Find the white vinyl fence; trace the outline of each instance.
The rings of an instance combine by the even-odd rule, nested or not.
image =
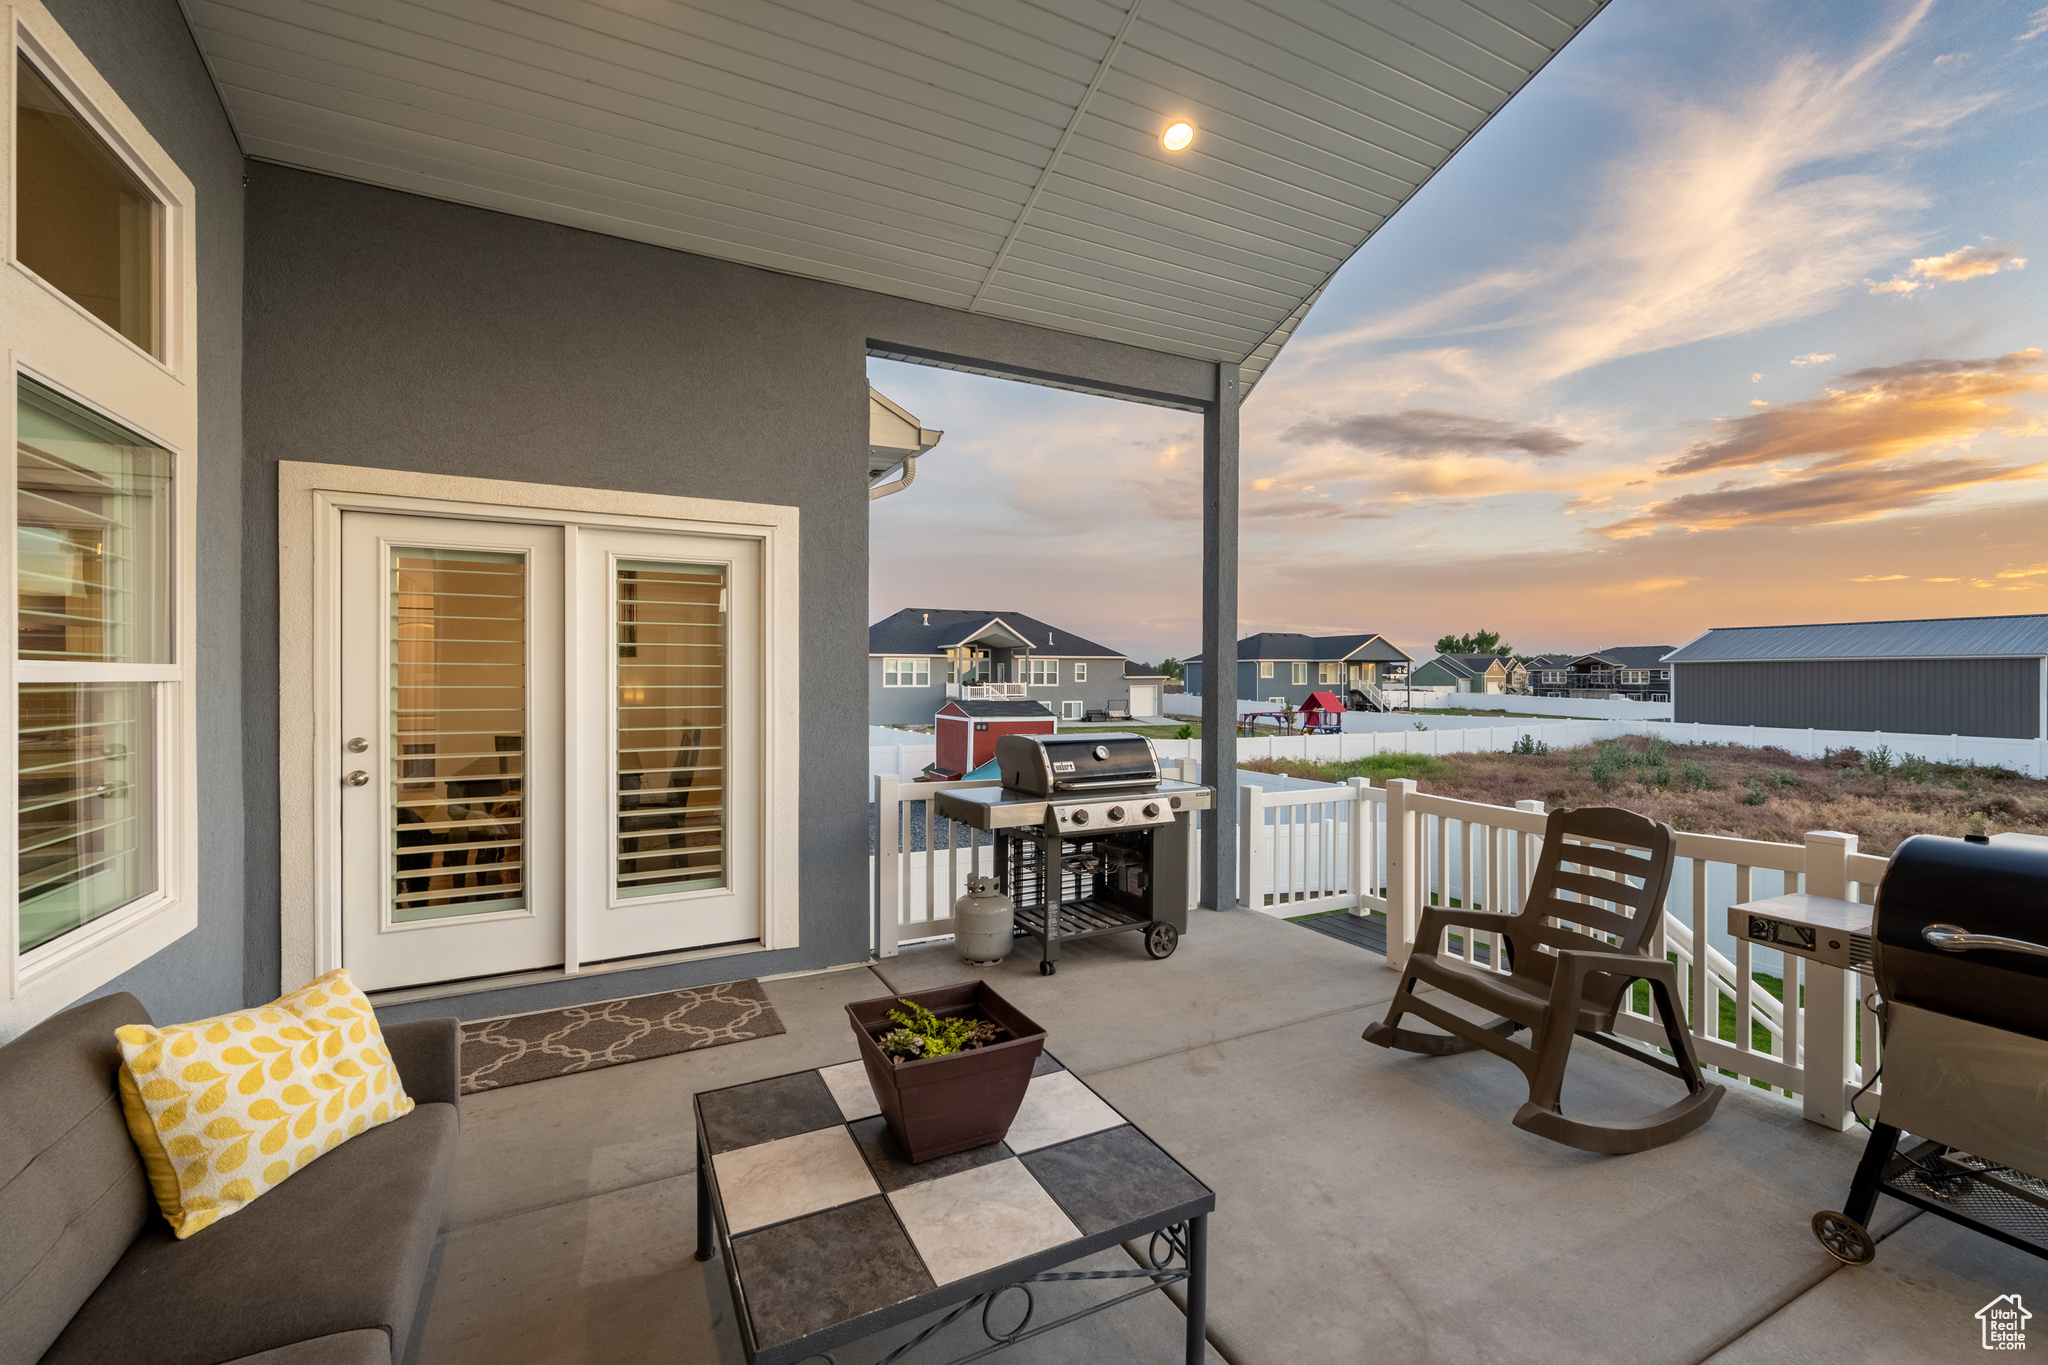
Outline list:
[[[1806,1118],[1837,1130],[1850,1126],[1849,1099],[1879,1060],[1875,1016],[1860,1003],[1870,984],[1860,976],[1760,948],[1725,934],[1727,907],[1752,899],[1799,891],[1870,903],[1887,861],[1857,852],[1855,835],[1813,831],[1798,845],[1686,833],[1677,835],[1677,864],[1659,932],[1662,951],[1675,958],[1689,983],[1684,1003],[1701,1062],[1801,1096]],[[1239,904],[1284,918],[1330,911],[1385,916],[1390,967],[1406,964],[1423,908],[1448,904],[1513,913],[1529,887],[1547,822],[1538,802],[1505,807],[1429,795],[1413,780],[1393,780],[1378,788],[1356,778],[1346,785],[1270,790],[1251,784],[1239,787]],[[951,906],[972,874],[993,872],[992,847],[965,828],[931,815],[934,792],[991,783],[907,784],[886,773],[875,780],[880,825],[871,886],[876,952],[891,957],[903,942],[951,934]],[[1487,970],[1503,966],[1498,935],[1463,932],[1441,948]],[[1618,1031],[1655,1046],[1666,1042],[1654,1017],[1630,1005],[1618,1022]],[[1734,1037],[1723,1038],[1722,1002],[1733,1005]],[[1199,780],[1194,762],[1180,765],[1183,780]]]
[[[1887,747],[1895,763],[1910,755],[1937,762],[2005,767],[2032,777],[2048,777],[2048,743],[2041,740],[1728,726],[1630,720],[1505,720],[1494,723],[1471,717],[1441,719],[1399,717],[1405,728],[1373,733],[1249,737],[1236,741],[1239,760],[1258,758],[1342,761],[1386,752],[1435,753],[1508,751],[1525,737],[1553,748],[1573,747],[1633,735],[1659,737],[1678,744],[1729,744],[1777,747],[1800,757],[1819,758],[1829,751],[1853,748],[1869,753]],[[870,747],[870,777],[889,773],[900,781],[913,781],[937,756],[932,743]],[[1200,758],[1200,740],[1153,740],[1161,759]],[[1417,719],[1430,728],[1413,729]]]

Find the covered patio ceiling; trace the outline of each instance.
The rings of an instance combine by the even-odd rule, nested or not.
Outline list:
[[[182,0],[246,154],[278,163],[930,303],[1205,360],[1242,363],[1254,383],[1334,271],[1600,9],[1605,0],[1446,0],[1417,7],[1381,0],[211,0]],[[1170,154],[1160,136],[1177,119],[1196,125],[1192,147]]]

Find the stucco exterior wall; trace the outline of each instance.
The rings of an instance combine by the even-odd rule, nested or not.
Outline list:
[[[246,301],[248,477],[245,681],[251,696],[276,696],[276,460],[301,460],[781,504],[801,510],[801,655],[812,662],[866,656],[868,530],[866,353],[891,345],[1201,399],[1214,392],[1214,368],[1194,361],[1074,337],[270,165],[249,165]],[[803,810],[784,813],[799,838],[800,945],[793,949],[597,976],[395,1008],[394,1018],[448,1011],[479,1017],[859,960],[868,955],[866,746],[847,718],[862,706],[858,671],[814,665],[800,679]],[[274,708],[251,709],[247,763],[252,841],[273,860],[247,889],[252,908],[268,900],[272,921],[249,957],[276,972],[276,736]]]

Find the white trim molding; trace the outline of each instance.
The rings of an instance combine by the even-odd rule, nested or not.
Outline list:
[[[153,683],[157,771],[155,797],[156,891],[23,954],[19,949],[19,821],[10,817],[0,829],[0,1040],[8,1039],[154,956],[198,925],[196,690],[204,678],[197,655],[195,586],[198,465],[197,280],[193,184],[38,0],[0,0],[6,23],[6,111],[0,127],[0,358],[5,360],[9,390],[0,421],[0,440],[16,449],[16,386],[24,376],[164,448],[171,454],[175,505],[171,664],[86,666],[94,683]],[[154,352],[135,344],[17,259],[16,54],[26,58],[157,201]],[[17,715],[20,683],[82,680],[81,669],[19,659],[12,644],[0,657],[0,700]],[[0,750],[0,788],[18,790],[18,744]],[[15,525],[17,475],[0,478],[0,520]],[[0,581],[15,582],[15,533],[0,535]]]
[[[792,507],[304,462],[279,462],[279,582],[280,972],[286,988],[342,964],[340,834],[342,736],[332,729],[339,714],[341,600],[340,535],[342,513],[358,511],[560,526],[682,533],[755,542],[761,557],[763,619],[759,681],[763,737],[758,823],[761,834],[760,944],[750,952],[796,947],[799,940],[798,830],[780,814],[796,807],[799,775],[799,511]],[[577,905],[566,905],[563,974],[577,972]],[[467,987],[480,993],[508,983],[485,977]]]

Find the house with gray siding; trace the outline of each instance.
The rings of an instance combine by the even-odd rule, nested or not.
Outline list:
[[[1674,720],[1719,724],[2014,738],[2048,738],[2048,615],[2003,616],[1714,629],[1664,657],[1672,672]]]
[[[907,608],[871,625],[869,665],[870,725],[929,724],[948,699],[972,698],[1039,701],[1060,719],[1081,720],[1090,712],[1128,711],[1131,686],[1125,679],[1126,655],[1018,612]]]
[[[1405,680],[1413,658],[1376,632],[1314,637],[1300,633],[1264,632],[1237,641],[1237,697],[1241,700],[1259,701],[1298,707],[1313,691],[1334,689],[1349,702],[1357,701],[1349,693],[1356,691],[1369,700],[1375,691]],[[1203,656],[1198,654],[1185,661],[1187,693],[1201,696],[1204,682]]]
[[[1652,702],[1670,701],[1670,671],[1665,659],[1674,646],[1664,645],[1614,647],[1579,656],[1551,655],[1528,660],[1526,672],[1529,691],[1538,696],[1558,698],[1620,698]]]
[[[356,6],[333,0],[11,0],[0,347],[16,390],[13,527],[0,541],[17,593],[16,661],[0,684],[19,742],[0,748],[18,803],[10,927],[0,943],[0,1042],[89,998],[126,993],[166,1024],[261,1003],[344,967],[390,1023],[446,1014],[481,1019],[855,962],[870,953],[866,760],[841,659],[866,608],[872,495],[917,496],[909,463],[939,438],[869,389],[877,357],[1170,408],[1203,425],[1204,643],[1228,657],[1237,614],[1238,409],[1334,272],[1598,7],[1507,37],[1477,100],[1467,73],[1350,22],[1320,44],[1333,70],[1437,90],[1430,129],[1387,180],[1373,122],[1231,44],[1158,57],[1173,21],[1136,11],[922,6],[858,28],[784,6],[766,28],[703,6],[667,5],[659,22],[614,8],[477,4]],[[971,646],[1036,699],[1107,710],[1126,695],[1120,652],[1008,616]],[[1227,906],[1237,885],[1234,804],[1207,812],[1200,895]],[[1235,729],[1219,700],[1201,743],[1209,772],[1234,769]],[[1328,145],[1248,146],[1226,128],[1328,127]],[[1214,20],[1245,34],[1270,18],[1257,4],[1215,0]],[[906,648],[925,720],[944,684]],[[1047,572],[1042,546],[1021,544],[1016,563]],[[1377,183],[1355,203],[1323,185]]]
[[[1481,653],[1477,654],[1440,654],[1412,668],[1409,681],[1416,687],[1449,687],[1458,692],[1500,694],[1526,690],[1526,669],[1512,656]]]

